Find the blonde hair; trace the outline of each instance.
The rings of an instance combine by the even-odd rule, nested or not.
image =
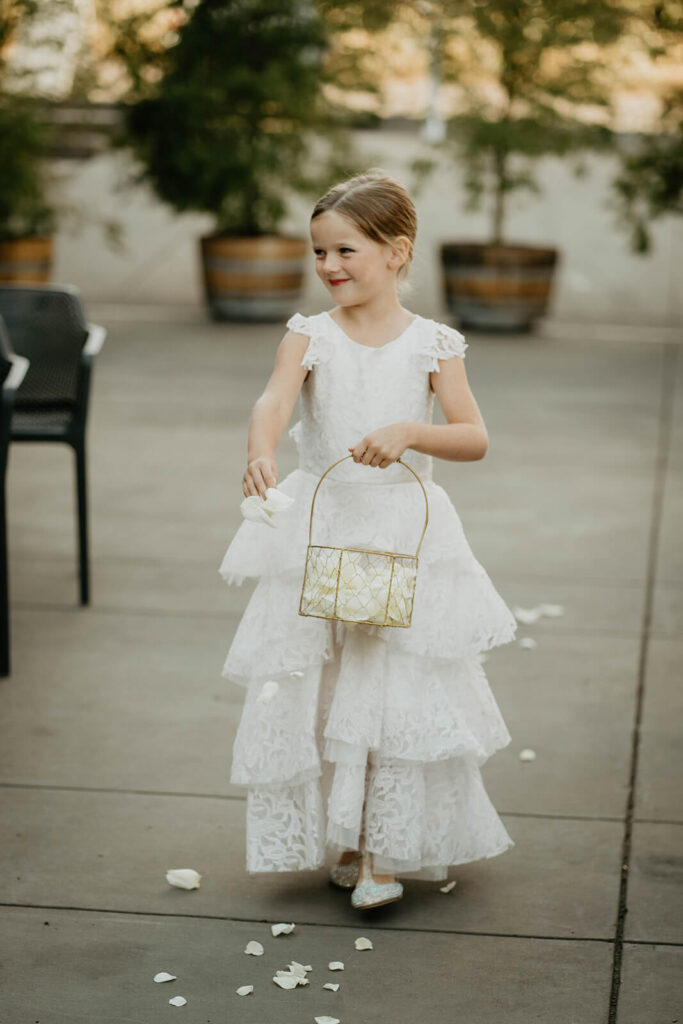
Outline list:
[[[378,170],[373,169],[334,186],[317,202],[311,216],[311,221],[325,212],[334,211],[345,217],[371,240],[391,246],[399,236],[405,236],[409,241],[409,251],[406,261],[399,270],[399,276],[407,272],[408,264],[412,261],[417,230],[417,216],[414,204],[406,189],[398,182]]]

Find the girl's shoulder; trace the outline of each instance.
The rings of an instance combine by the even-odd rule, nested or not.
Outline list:
[[[309,338],[309,342],[300,365],[310,370],[317,364],[326,361],[330,352],[330,345],[328,325],[329,317],[327,313],[322,313],[306,316],[296,312],[287,322],[287,328],[294,333],[300,334]]]
[[[423,368],[430,372],[440,372],[439,361],[449,359],[457,356],[464,359],[468,344],[461,333],[449,325],[416,315],[415,323],[419,339],[418,348]]]
[[[320,333],[324,328],[328,314],[324,312],[307,316],[298,312],[289,318],[286,325],[289,330],[295,333],[299,333],[312,338],[314,333]]]

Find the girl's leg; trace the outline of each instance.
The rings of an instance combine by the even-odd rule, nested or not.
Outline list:
[[[371,851],[366,850],[366,826],[368,795],[371,772],[371,766],[368,759],[366,775],[365,798],[361,825],[360,848],[361,857],[358,881],[352,895],[352,905],[357,909],[362,910],[382,906],[400,899],[403,894],[403,887],[392,874],[375,874],[373,870],[373,857]]]
[[[388,874],[378,874],[374,872],[372,862],[372,853],[365,851],[365,835],[361,834],[360,841],[361,863],[359,877],[357,886],[371,882],[378,884],[387,884],[396,882],[396,876]]]

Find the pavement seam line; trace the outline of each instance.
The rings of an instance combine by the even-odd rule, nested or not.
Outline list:
[[[223,921],[227,923],[243,923],[253,925],[268,925],[272,923],[270,918],[250,918],[213,914],[181,914],[108,908],[67,906],[44,904],[24,904],[0,901],[0,908],[4,907],[12,909],[67,912],[72,913],[94,913],[135,917],[145,917],[179,921],[192,920]],[[576,936],[496,932],[456,929],[445,929],[418,927],[403,928],[372,924],[366,926],[377,932],[388,932],[394,934],[431,934],[479,936],[497,938],[515,938],[543,941],[594,942],[612,945],[613,941],[612,937]],[[297,927],[320,928],[341,928],[351,931],[358,930],[358,923],[326,922],[298,920]]]
[[[119,795],[171,797],[171,798],[190,799],[246,801],[247,797],[240,794],[229,794],[175,791],[164,791],[115,787],[78,786],[73,785],[35,782],[31,783],[0,781],[0,789],[13,789],[67,792],[97,793]],[[499,815],[506,818],[529,818],[553,821],[580,821],[614,823],[623,823],[623,817],[603,815],[587,815],[544,812],[513,811],[499,810]],[[664,824],[683,824],[683,822],[660,822]],[[650,823],[647,819],[634,819],[639,822]]]
[[[676,366],[678,351],[676,345],[663,345],[662,382],[657,450],[655,464],[647,558],[647,569],[638,668],[635,705],[632,725],[631,760],[622,846],[618,905],[613,952],[612,973],[607,1024],[616,1024],[621,980],[630,865],[631,859],[637,777],[644,701],[645,679],[653,612],[655,580],[672,429],[675,394]]]

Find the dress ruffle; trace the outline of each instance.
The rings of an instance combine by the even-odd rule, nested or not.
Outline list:
[[[362,826],[367,848],[373,851],[376,870],[433,879],[445,878],[448,865],[498,855],[513,844],[483,788],[479,766],[511,740],[477,657],[453,663],[400,654],[355,629],[323,659],[296,673],[274,674],[279,687],[268,702],[260,700],[268,672],[251,678],[234,750],[232,782],[249,787],[247,861],[249,871],[303,870],[322,866],[327,844],[340,849],[357,848]]]
[[[292,331],[309,337],[310,341],[300,364],[310,370],[316,365],[329,359],[331,354],[330,344],[322,323],[323,314],[306,317],[299,313],[295,313],[287,323],[287,328]]]
[[[463,335],[452,327],[432,320],[421,318],[419,323],[421,363],[422,368],[428,372],[440,372],[439,360],[445,360],[457,356],[464,358],[468,345]]]

